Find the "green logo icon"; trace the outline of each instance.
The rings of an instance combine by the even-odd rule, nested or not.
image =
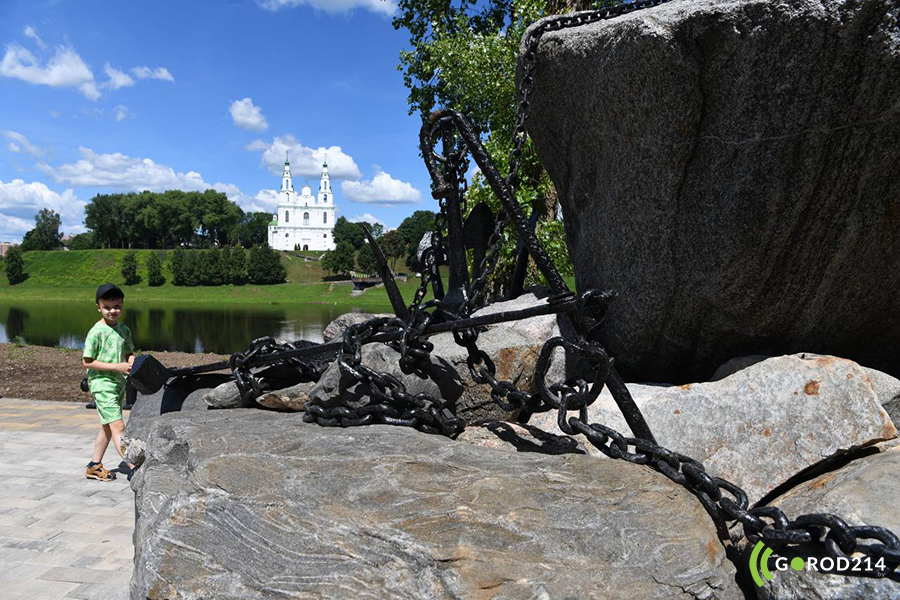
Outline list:
[[[750,559],[750,570],[754,581],[760,587],[764,586],[766,582],[771,581],[774,576],[769,570],[768,565],[768,560],[773,552],[773,548],[767,548],[762,541],[758,541],[751,554]],[[793,570],[798,571],[803,570],[806,564],[803,558],[795,557],[790,562],[790,566]],[[785,567],[782,564],[778,569],[782,571]],[[786,559],[779,558],[780,562]]]

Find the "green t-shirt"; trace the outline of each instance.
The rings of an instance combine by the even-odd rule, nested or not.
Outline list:
[[[131,333],[128,327],[121,323],[117,323],[114,328],[107,325],[105,321],[101,319],[89,331],[85,340],[83,357],[106,363],[117,363],[124,362],[127,355],[134,353],[134,348]],[[119,389],[125,385],[125,376],[122,372],[87,369],[88,380],[91,391]]]

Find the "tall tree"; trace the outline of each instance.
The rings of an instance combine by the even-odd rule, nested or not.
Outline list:
[[[148,274],[148,284],[155,287],[163,285],[166,282],[162,272],[162,264],[160,256],[158,252],[152,252],[149,257],[147,262]]]
[[[359,250],[357,254],[356,261],[357,267],[362,273],[371,274],[377,273],[377,263],[370,244],[366,243]]]
[[[406,263],[411,269],[419,270],[418,257],[417,250],[422,237],[426,233],[434,230],[434,213],[426,210],[419,210],[403,220],[397,230],[397,233],[404,244],[404,254],[406,257]]]
[[[247,259],[245,251],[242,247],[232,248],[229,254],[228,271],[229,282],[235,285],[241,285],[246,284],[248,279],[247,274]]]
[[[271,284],[282,283],[286,281],[287,272],[281,261],[280,254],[276,251],[270,248],[267,244],[251,249],[248,267],[248,274],[251,282],[257,284]]]
[[[87,232],[85,233],[77,234],[68,239],[66,246],[71,250],[86,250],[98,248],[98,246],[95,240],[95,236],[93,232]]]
[[[62,234],[58,231],[61,224],[60,215],[51,209],[43,208],[34,217],[35,223],[35,227],[27,232],[23,238],[21,246],[21,251],[44,250],[54,250],[59,249],[62,245],[60,241]]]
[[[387,259],[392,271],[396,271],[396,262],[405,255],[406,250],[406,246],[400,234],[397,230],[393,230],[384,234],[378,241]]]
[[[141,281],[137,273],[137,260],[135,251],[130,251],[125,254],[122,261],[121,272],[125,285],[134,285]]]
[[[15,285],[24,281],[27,277],[24,266],[24,262],[20,246],[17,245],[10,248],[7,252],[4,258],[5,266],[5,272],[10,285]]]

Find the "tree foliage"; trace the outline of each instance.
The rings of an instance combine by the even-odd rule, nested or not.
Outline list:
[[[384,234],[379,243],[384,253],[390,267],[392,271],[396,271],[396,267],[397,261],[405,255],[406,251],[406,246],[400,234],[397,230],[393,230]]]
[[[396,230],[404,245],[404,256],[406,256],[406,263],[408,267],[414,270],[420,270],[420,266],[418,263],[418,247],[422,237],[428,232],[434,230],[434,223],[435,213],[425,210],[418,210],[404,220]]]
[[[158,252],[152,252],[147,261],[148,277],[148,284],[154,287],[163,285],[166,282],[162,272],[162,262]]]
[[[27,232],[23,238],[21,246],[21,251],[46,250],[55,250],[61,248],[62,245],[60,241],[62,235],[59,230],[61,223],[61,216],[51,209],[43,208],[34,217],[35,223],[35,227]]]
[[[15,285],[27,279],[27,275],[25,271],[22,251],[20,246],[12,246],[7,252],[4,258],[5,268],[5,272],[10,285]]]
[[[122,261],[121,272],[125,285],[134,285],[140,282],[140,278],[137,272],[137,260],[135,251],[132,251],[125,254]]]
[[[235,230],[234,243],[248,249],[257,246],[267,243],[268,235],[268,226],[272,219],[272,214],[265,212],[253,212],[245,213],[240,219]]]
[[[286,282],[287,272],[285,268],[281,263],[280,254],[276,251],[270,248],[266,243],[261,246],[253,248],[250,252],[248,268],[249,279],[251,283],[260,284],[271,284],[282,283]]]
[[[240,247],[229,249],[227,261],[229,281],[235,285],[241,285],[246,284],[248,280],[247,273],[247,260],[245,250]]]
[[[87,232],[85,233],[77,234],[71,237],[65,245],[71,250],[86,250],[98,248],[93,232]]]
[[[408,31],[412,50],[401,52],[398,69],[402,71],[409,94],[410,115],[418,112],[424,119],[438,107],[451,107],[466,115],[482,138],[485,148],[504,176],[508,171],[508,158],[513,145],[517,103],[515,79],[518,48],[522,35],[530,24],[547,15],[599,7],[617,3],[623,0],[400,0],[398,12],[392,23],[395,29]],[[539,224],[537,229],[558,249],[566,249],[562,227],[542,227],[556,218],[557,194],[528,140],[524,146],[516,192],[517,200],[527,214],[537,210]],[[503,292],[514,267],[515,236],[507,232],[495,276],[490,284],[495,295]],[[496,214],[499,203],[488,188],[483,177],[477,174],[468,189],[467,204],[470,209],[484,199]],[[554,262],[563,272],[572,267],[566,252],[554,252]],[[416,269],[416,259],[407,239],[407,263]]]
[[[91,199],[85,208],[85,225],[93,232],[96,245],[103,248],[171,248],[179,246],[208,247],[215,245],[226,245],[239,236],[242,230],[240,226],[245,215],[235,203],[228,200],[225,194],[210,189],[203,192],[188,192],[171,190],[161,193],[154,193],[147,191],[136,193],[99,194]]]
[[[367,274],[376,274],[378,270],[376,260],[370,244],[366,243],[359,250],[357,254],[356,261],[357,269],[361,272]]]
[[[354,257],[354,247],[348,241],[341,241],[336,244],[335,250],[327,252],[323,255],[322,262],[322,267],[333,274],[348,274],[354,267],[355,260]]]
[[[349,221],[344,217],[339,217],[336,221],[333,229],[333,233],[335,244],[346,242],[352,245],[355,250],[361,248],[366,239],[364,230],[361,223],[354,223]]]

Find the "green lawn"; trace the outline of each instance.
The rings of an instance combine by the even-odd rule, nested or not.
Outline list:
[[[383,288],[371,288],[361,295],[351,296],[352,285],[347,282],[322,281],[328,275],[317,261],[305,261],[299,252],[281,253],[282,262],[287,270],[289,283],[263,286],[259,285],[196,287],[173,286],[165,255],[168,251],[156,250],[137,250],[138,272],[144,281],[134,286],[122,286],[127,298],[132,301],[222,304],[319,304],[350,305],[371,310],[389,310],[390,304]],[[10,301],[15,300],[77,300],[92,299],[97,286],[106,282],[121,282],[121,262],[127,250],[102,250],[25,252],[24,257],[27,280],[14,286],[8,284],[2,262],[0,262],[0,300]],[[148,257],[153,251],[161,254],[166,284],[156,287],[148,287],[146,267]],[[399,283],[400,290],[407,303],[411,302],[419,281],[412,276],[406,283]],[[574,277],[568,277],[565,282],[574,290]]]

